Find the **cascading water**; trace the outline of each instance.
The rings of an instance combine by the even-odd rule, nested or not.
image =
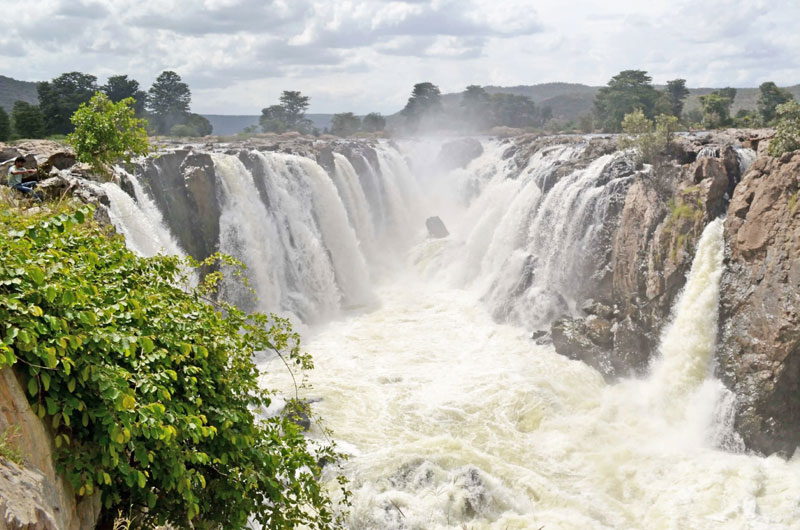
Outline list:
[[[170,255],[185,255],[183,251],[167,228],[161,212],[144,190],[136,177],[117,168],[118,173],[125,173],[134,190],[135,199],[120,189],[115,183],[105,183],[101,186],[108,196],[111,206],[109,212],[112,222],[116,229],[124,235],[128,247],[140,254],[147,257],[152,257],[160,252]]]
[[[583,164],[586,143],[561,143],[540,148],[521,168],[506,156],[507,144],[484,140],[484,153],[467,167],[436,175],[423,160],[408,166],[399,151],[387,143],[376,146],[374,156],[335,154],[330,177],[316,162],[299,156],[254,152],[212,155],[220,213],[220,249],[241,258],[261,299],[260,308],[290,312],[309,324],[305,348],[314,356],[316,367],[309,375],[316,410],[351,457],[345,468],[353,492],[352,529],[635,529],[791,529],[800,517],[800,461],[743,455],[730,427],[731,395],[710,376],[722,251],[722,223],[711,223],[701,239],[688,281],[661,342],[661,353],[648,377],[607,384],[594,370],[529,340],[528,329],[576,306],[587,257],[600,250],[607,219],[613,219],[635,170],[625,154],[603,155]],[[423,218],[439,213],[448,225],[450,238],[424,242]],[[293,389],[284,369],[267,360],[264,384],[271,388]],[[498,323],[496,317],[525,325],[525,329]],[[401,143],[407,154],[422,146]],[[410,267],[401,267],[408,250]]]

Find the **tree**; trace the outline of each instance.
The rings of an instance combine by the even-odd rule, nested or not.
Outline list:
[[[284,114],[286,126],[291,130],[299,130],[299,128],[307,128],[308,122],[305,118],[305,113],[310,104],[310,97],[304,96],[298,91],[283,91],[279,99],[280,103],[284,110]]]
[[[44,138],[46,134],[45,118],[39,107],[22,101],[16,101],[12,109],[11,118],[12,128],[14,136],[18,138]]]
[[[622,120],[621,127],[624,134],[619,140],[619,147],[624,148],[631,148],[635,150],[637,163],[652,163],[658,155],[666,151],[677,128],[678,118],[672,115],[662,114],[658,115],[654,121],[647,118],[641,109],[636,109],[635,111],[626,115]]]
[[[185,124],[176,124],[171,127],[169,134],[169,136],[176,137],[197,137],[198,135],[196,131],[191,127]]]
[[[149,90],[147,97],[147,108],[153,117],[155,130],[160,134],[168,133],[174,124],[185,123],[191,102],[191,92],[187,84],[183,83],[179,75],[172,71],[164,71],[157,78]]]
[[[362,127],[364,131],[372,133],[384,130],[386,125],[386,121],[384,117],[379,113],[372,112],[368,114],[363,118],[362,123]]]
[[[353,114],[352,112],[335,114],[332,119],[331,133],[338,136],[349,136],[357,132],[361,129],[361,119]]]
[[[213,130],[213,127],[208,119],[198,114],[193,113],[189,113],[185,124],[194,132],[193,136],[207,136],[211,134]]]
[[[725,88],[700,97],[700,102],[702,107],[703,119],[703,126],[709,128],[716,128],[726,126],[731,123],[730,114],[730,110],[736,94],[736,89],[729,88]]]
[[[599,122],[606,131],[619,131],[624,116],[640,108],[647,118],[652,119],[660,110],[665,111],[668,104],[664,95],[656,90],[651,83],[652,79],[644,70],[627,70],[619,73],[610,80],[607,85],[599,90],[594,101],[595,113]]]
[[[757,105],[759,114],[765,125],[769,125],[776,118],[776,107],[789,101],[794,100],[794,96],[787,90],[779,88],[775,83],[770,81],[761,84],[759,88],[760,93]]]
[[[78,160],[89,164],[96,172],[106,175],[110,172],[110,166],[122,160],[128,164],[133,156],[145,154],[150,150],[145,129],[145,121],[135,118],[134,106],[136,101],[131,97],[114,103],[105,94],[98,92],[88,103],[80,106],[71,119],[75,129],[68,137],[68,141],[74,149]]]
[[[411,95],[405,107],[401,112],[410,128],[414,129],[418,128],[421,120],[424,116],[438,113],[442,111],[440,89],[435,85],[429,82],[425,82],[414,85]]]
[[[279,105],[272,105],[272,106],[262,109],[262,114],[259,119],[259,123],[264,133],[272,132],[281,134],[287,130],[285,107]]]
[[[732,121],[734,126],[738,128],[751,128],[759,126],[761,122],[761,115],[756,111],[745,109],[740,109],[736,114]]]
[[[483,129],[488,125],[491,120],[491,113],[489,104],[490,98],[489,94],[481,87],[477,85],[469,85],[462,94],[461,107],[463,110],[464,119],[468,126],[477,129]]]
[[[768,153],[772,156],[781,156],[783,153],[800,149],[800,103],[791,100],[776,107],[776,114],[777,120],[775,137],[770,142],[768,148]]]
[[[7,113],[1,106],[0,108],[0,141],[7,142],[11,135],[11,128],[9,115]]]
[[[97,78],[93,75],[76,72],[72,72],[63,74],[49,82],[41,82],[37,87],[40,107],[45,119],[46,134],[67,134],[73,130],[70,118],[80,105],[89,101],[97,90]]]
[[[109,77],[106,84],[99,89],[107,95],[112,102],[118,102],[131,97],[135,100],[134,109],[137,117],[143,116],[145,107],[147,94],[140,88],[140,84],[135,79],[128,79],[128,75],[119,75]]]
[[[538,115],[536,107],[533,101],[526,96],[503,93],[499,93],[491,95],[489,100],[490,104],[491,120],[492,125],[522,128],[535,126],[538,122]]]
[[[672,115],[680,118],[683,110],[685,98],[689,96],[689,91],[686,87],[686,79],[675,79],[667,82],[667,95],[672,112]]]

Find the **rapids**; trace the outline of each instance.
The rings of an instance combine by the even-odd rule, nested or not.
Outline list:
[[[608,385],[592,368],[556,354],[552,347],[535,345],[521,328],[496,323],[478,300],[478,292],[438,286],[409,271],[378,291],[382,308],[317,327],[305,344],[317,363],[306,396],[320,399],[314,408],[352,457],[345,467],[354,495],[352,529],[793,529],[800,518],[800,459],[763,458],[717,448],[731,436],[725,409],[732,403],[723,385],[708,376],[710,349],[713,345],[716,294],[721,268],[721,221],[707,228],[687,286],[650,377]],[[274,365],[264,384],[287,387],[285,378]],[[677,387],[659,384],[674,379]],[[695,318],[690,331],[681,328]]]
[[[730,424],[735,398],[712,376],[720,279],[723,271],[723,222],[713,221],[702,235],[690,273],[648,376],[609,384],[591,368],[530,340],[530,328],[546,328],[557,315],[576,310],[592,257],[602,246],[605,219],[615,211],[632,177],[632,162],[626,153],[603,154],[584,167],[559,174],[562,165],[579,157],[588,146],[582,142],[554,144],[535,153],[525,167],[515,167],[498,141],[483,140],[484,153],[463,169],[437,170],[438,142],[416,141],[377,144],[374,156],[334,153],[332,175],[311,159],[277,153],[251,153],[259,170],[248,169],[236,155],[212,154],[220,212],[220,249],[242,259],[259,298],[255,308],[292,315],[316,364],[302,391],[350,459],[344,466],[354,498],[349,525],[355,530],[380,529],[800,529],[800,455],[789,460],[745,454]],[[108,183],[113,222],[139,253],[182,252],[170,233],[170,224],[131,174],[137,200]],[[263,359],[263,384],[290,395],[293,385],[281,362]],[[423,221],[429,215],[441,215],[452,236],[439,240],[427,240]],[[235,301],[247,295],[230,285],[226,294]],[[310,436],[322,437],[322,429],[314,425]]]

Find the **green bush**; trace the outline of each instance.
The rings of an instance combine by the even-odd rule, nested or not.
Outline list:
[[[776,114],[777,116],[776,135],[770,142],[768,148],[768,153],[772,156],[781,156],[783,153],[800,149],[800,103],[793,101],[786,103],[777,106]]]
[[[637,155],[637,163],[650,163],[660,154],[666,151],[678,126],[678,119],[674,116],[663,114],[658,115],[654,122],[647,118],[641,110],[637,109],[633,112],[625,115],[621,124],[624,135],[620,137],[619,144],[620,148],[635,148]]]
[[[259,371],[252,361],[254,353],[272,349],[297,368],[311,368],[311,359],[299,351],[299,339],[285,319],[245,313],[223,302],[209,303],[221,273],[212,273],[196,288],[186,282],[187,265],[202,265],[174,257],[141,258],[127,249],[122,238],[88,220],[93,210],[85,207],[54,214],[21,215],[8,209],[0,212],[0,366],[12,366],[23,380],[33,411],[52,425],[57,451],[57,467],[82,497],[99,491],[106,514],[135,513],[144,527],[167,523],[177,528],[246,528],[249,516],[267,528],[340,528],[344,515],[319,482],[320,463],[336,461],[340,456],[328,444],[314,450],[288,415],[266,418],[258,416],[270,402],[270,393],[258,386]],[[231,265],[231,258],[214,256]]]
[[[170,132],[170,136],[177,137],[196,137],[200,136],[195,129],[188,125],[184,124],[178,124],[171,127]]]
[[[95,171],[102,174],[109,174],[109,166],[119,161],[129,162],[133,156],[145,154],[150,150],[145,129],[146,122],[135,117],[134,109],[135,101],[132,97],[114,103],[104,94],[97,92],[88,103],[83,103],[71,117],[71,121],[75,128],[73,132],[68,135],[67,139],[74,149],[78,160],[90,164]]]

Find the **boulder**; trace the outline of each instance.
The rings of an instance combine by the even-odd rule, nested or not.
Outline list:
[[[443,221],[437,216],[426,218],[426,226],[428,230],[429,237],[434,238],[443,238],[449,236],[449,233],[445,226]]]
[[[579,360],[593,367],[607,379],[611,379],[617,375],[616,367],[611,357],[611,347],[613,343],[612,326],[610,322],[594,317],[592,319],[576,318],[565,316],[555,321],[551,328],[552,341],[556,352],[571,359]]]

